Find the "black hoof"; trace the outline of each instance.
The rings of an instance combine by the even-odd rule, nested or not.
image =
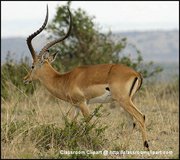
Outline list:
[[[145,115],[143,115],[144,120],[145,122]]]
[[[137,123],[133,122],[133,130],[135,128],[136,124]]]
[[[147,141],[144,141],[144,147],[146,147],[149,151],[149,146]]]

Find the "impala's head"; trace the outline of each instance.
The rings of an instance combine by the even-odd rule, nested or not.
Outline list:
[[[39,53],[36,53],[33,47],[31,42],[33,38],[37,36],[37,35],[43,31],[47,23],[48,19],[48,5],[47,7],[47,11],[44,23],[43,24],[37,31],[30,35],[27,39],[27,44],[31,54],[33,60],[32,64],[31,69],[28,74],[24,77],[24,83],[29,83],[34,80],[38,79],[38,76],[42,69],[45,65],[45,64],[49,64],[53,62],[55,60],[57,53],[58,52],[51,54],[49,52],[49,48],[58,43],[64,40],[69,36],[71,29],[72,23],[72,19],[70,10],[68,8],[70,19],[70,23],[69,28],[67,34],[63,37],[59,38],[48,43],[43,47]]]

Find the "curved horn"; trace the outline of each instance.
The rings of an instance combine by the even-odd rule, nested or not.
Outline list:
[[[36,56],[35,51],[33,47],[31,42],[33,38],[37,36],[38,34],[42,32],[46,25],[48,20],[48,4],[47,7],[47,11],[45,19],[43,25],[35,32],[28,37],[26,41],[27,41],[27,44],[32,56],[33,60],[34,60]]]
[[[43,47],[38,56],[40,59],[45,52],[46,51],[51,47],[57,43],[61,42],[62,41],[67,38],[70,34],[72,26],[72,18],[71,13],[69,9],[70,8],[66,8],[68,9],[70,19],[70,23],[68,31],[64,37],[60,38],[59,38],[48,43]]]

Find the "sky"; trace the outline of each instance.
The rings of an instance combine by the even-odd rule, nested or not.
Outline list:
[[[101,27],[101,31],[105,32],[110,30],[112,31],[122,31],[120,32],[129,31],[137,31],[160,30],[166,30],[179,29],[179,1],[100,1],[72,1],[71,10],[76,10],[78,7],[84,10],[91,16],[95,16],[94,22]],[[39,28],[42,24],[44,20],[46,13],[46,3],[49,7],[49,22],[52,20],[56,12],[56,7],[67,3],[65,1],[18,1],[1,1],[1,37],[26,37],[33,32]]]

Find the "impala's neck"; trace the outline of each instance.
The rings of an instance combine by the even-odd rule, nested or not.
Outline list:
[[[54,79],[54,77],[60,76],[60,73],[55,70],[48,62],[43,62],[45,63],[42,68],[41,68],[39,73],[38,74],[38,75],[40,82],[44,84],[44,83],[48,84],[45,82],[52,82]]]
[[[63,92],[64,88],[64,85],[63,78],[60,78],[64,75],[62,75],[58,72],[47,62],[45,62],[45,63],[41,69],[39,75],[39,79],[42,84],[55,96],[61,99],[63,99],[64,96]]]

